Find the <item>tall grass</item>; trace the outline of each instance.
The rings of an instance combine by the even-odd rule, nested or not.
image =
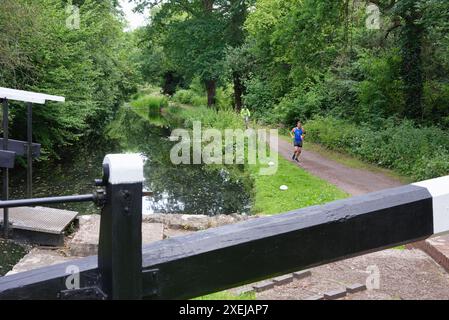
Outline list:
[[[187,90],[183,89],[177,91],[172,98],[174,102],[177,102],[181,104],[194,106],[197,107],[207,107],[207,97],[205,91],[198,88],[198,85],[196,85],[191,88]],[[232,93],[233,95],[232,89],[226,88],[218,88],[216,92],[216,107],[221,108],[226,108],[232,105]]]
[[[198,95],[194,92],[192,90],[188,90],[182,89],[183,90],[178,90],[173,97],[174,101],[182,104],[195,106],[198,107],[202,107],[207,106],[207,97]]]
[[[203,128],[212,128],[220,130],[231,129],[244,129],[244,123],[240,116],[231,108],[221,108],[217,109],[205,107],[188,108],[172,107],[168,110],[171,114],[182,121],[182,126],[189,129],[193,128],[193,121],[200,121]]]
[[[167,108],[169,104],[167,98],[162,96],[147,95],[139,97],[135,100],[133,100],[130,104],[133,108],[138,110],[140,112],[145,111],[143,112],[148,112],[149,115],[159,114],[163,108]]]

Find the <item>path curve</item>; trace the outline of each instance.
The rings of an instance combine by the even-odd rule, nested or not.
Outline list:
[[[314,175],[319,177],[333,184],[342,190],[353,196],[369,193],[385,189],[397,187],[403,185],[401,181],[387,176],[381,173],[374,173],[370,171],[352,168],[325,157],[316,152],[310,151],[305,148],[301,156],[299,164],[292,160],[293,150],[292,144],[279,138],[278,141],[278,153],[285,158]]]

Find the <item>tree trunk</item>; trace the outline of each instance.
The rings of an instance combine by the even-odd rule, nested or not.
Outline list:
[[[414,18],[406,19],[405,24],[402,30],[402,60],[402,76],[404,83],[404,91],[406,99],[406,108],[405,113],[407,117],[414,119],[420,119],[423,114],[423,92],[424,88],[423,79],[422,50],[424,30],[422,26],[418,24]]]
[[[214,80],[208,80],[205,82],[207,93],[207,99],[208,107],[211,107],[215,105],[216,103],[216,81]]]
[[[205,12],[212,12],[213,10],[214,0],[203,0],[203,8]]]
[[[416,6],[417,0],[402,0],[399,9],[398,16],[402,18],[404,22],[401,28],[400,39],[400,43],[402,59],[401,76],[403,83],[403,89],[405,97],[405,110],[404,115],[412,119],[418,119],[422,117],[423,113],[423,96],[424,86],[422,58],[422,51],[425,28],[420,22],[422,15],[420,9]]]
[[[239,72],[233,72],[234,93],[234,106],[236,111],[240,112],[242,108],[243,104],[242,97],[244,93],[245,88],[242,82],[241,76]]]

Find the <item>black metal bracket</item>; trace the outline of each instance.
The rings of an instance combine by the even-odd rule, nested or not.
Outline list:
[[[107,300],[107,296],[99,287],[95,286],[91,287],[89,287],[78,289],[65,290],[60,292],[58,298],[62,300]]]
[[[94,200],[93,200],[97,207],[102,208],[103,208],[107,200],[107,197],[105,189],[97,189],[94,193]]]
[[[110,174],[109,165],[107,164],[103,164],[103,175],[102,179],[95,179],[94,181],[94,185],[99,188],[94,192],[94,201],[97,206],[97,207],[102,208],[105,206],[107,200],[107,196],[105,188],[107,186]]]
[[[143,292],[142,292],[144,297],[149,298],[156,298],[160,295],[159,282],[159,269],[149,269],[147,270],[143,270],[142,273]]]

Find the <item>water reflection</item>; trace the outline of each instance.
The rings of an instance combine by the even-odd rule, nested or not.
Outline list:
[[[170,130],[166,127],[156,127],[132,111],[124,109],[120,113],[108,132],[108,140],[97,143],[95,148],[88,148],[66,156],[60,164],[38,164],[34,171],[34,197],[90,193],[93,189],[93,179],[101,177],[101,164],[104,157],[107,153],[129,152],[137,152],[146,157],[144,170],[145,178],[144,188],[153,192],[154,196],[143,199],[144,213],[170,213],[203,214],[209,215],[239,213],[249,213],[251,202],[251,181],[242,168],[234,167],[229,167],[193,165],[173,165],[170,160],[170,151],[173,145],[169,140]],[[11,193],[13,198],[25,198],[25,169],[19,168],[13,171],[11,185]],[[54,207],[64,208],[78,211],[83,214],[98,213],[98,209],[92,204],[62,204]]]
[[[170,151],[175,142],[169,141],[170,130],[166,128],[155,127],[136,115],[131,111],[123,111],[119,118],[118,126],[110,131],[111,135],[118,137],[118,141],[125,151],[139,151],[147,158],[144,169],[144,173],[146,180],[144,185],[147,190],[153,192],[154,196],[144,200],[144,213],[171,213],[204,214],[208,215],[238,213],[249,213],[251,200],[248,192],[251,188],[249,178],[245,176],[244,172],[234,167],[230,169],[218,166],[188,165],[173,165],[170,159]],[[125,132],[119,128],[131,128]]]

